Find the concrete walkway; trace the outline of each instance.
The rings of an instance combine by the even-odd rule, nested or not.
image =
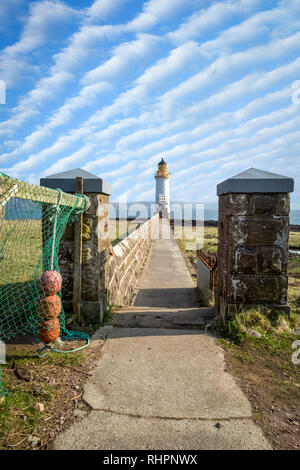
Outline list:
[[[225,372],[223,352],[212,335],[205,334],[205,329],[213,313],[211,309],[202,309],[198,307],[192,280],[177,246],[173,240],[156,240],[140,281],[134,305],[125,309],[120,309],[114,317],[111,325],[100,329],[94,337],[94,341],[106,337],[102,356],[85,387],[84,400],[91,406],[92,412],[58,437],[55,442],[55,449],[149,449],[272,449],[261,431],[252,421],[250,404],[229,373]]]
[[[170,231],[170,226],[167,221],[161,220],[161,239],[156,240],[152,247],[151,252],[137,287],[137,293],[132,306],[125,308],[117,309],[111,322],[112,326],[133,327],[172,328],[190,327],[204,329],[211,321],[214,315],[214,308],[199,308],[199,302],[196,297],[195,286],[182,256],[179,248]]]

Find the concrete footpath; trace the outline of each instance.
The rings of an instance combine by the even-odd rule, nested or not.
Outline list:
[[[225,371],[223,351],[207,328],[213,314],[212,310],[198,307],[192,280],[176,243],[171,239],[155,241],[141,278],[134,305],[118,311],[109,326],[100,329],[93,337],[94,342],[105,337],[102,356],[85,386],[84,399],[91,407],[91,413],[77,422],[57,438],[54,445],[54,449],[144,449],[148,450],[171,449],[177,450],[184,449],[271,449],[270,445],[252,419],[250,404],[230,374]]]

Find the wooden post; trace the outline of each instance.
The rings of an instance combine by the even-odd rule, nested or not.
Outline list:
[[[81,213],[78,220],[75,222],[74,235],[74,269],[73,292],[73,309],[77,322],[81,321],[80,311],[81,299],[81,280],[82,258],[82,233],[83,217]],[[75,188],[75,192],[78,194],[83,194],[83,177],[76,177]]]

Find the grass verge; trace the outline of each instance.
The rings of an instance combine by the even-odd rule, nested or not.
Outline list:
[[[223,348],[225,357],[226,370],[231,373],[250,401],[253,419],[262,429],[265,435],[275,449],[282,450],[295,450],[300,448],[300,411],[299,407],[300,399],[300,366],[292,363],[292,345],[296,338],[292,333],[284,332],[277,335],[266,333],[260,338],[252,338],[245,335],[238,345],[234,341],[222,338],[218,340]]]
[[[31,337],[22,337],[22,341],[18,338],[11,344],[7,344],[7,362],[2,367],[3,388],[8,390],[10,394],[0,400],[0,450],[27,449],[46,449],[56,436],[73,422],[79,415],[83,416],[89,412],[89,408],[82,399],[83,393],[83,386],[96,359],[100,357],[103,341],[100,341],[81,351],[69,354],[49,353],[44,358],[37,358],[36,353],[39,346]],[[74,341],[69,343],[71,348],[79,346],[82,342]]]

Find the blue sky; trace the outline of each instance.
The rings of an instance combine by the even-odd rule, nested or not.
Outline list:
[[[292,207],[300,210],[300,0],[231,0],[222,2],[203,0],[77,0],[55,1],[0,0],[0,78],[6,85],[6,104],[0,104],[0,168],[4,173],[38,184],[41,177],[73,168],[81,167],[108,180],[113,186],[112,201],[154,200],[154,171],[162,155],[167,160],[171,176],[171,199],[204,202],[209,206],[216,204],[216,184],[246,168],[253,167],[294,177],[295,191],[292,196]]]

